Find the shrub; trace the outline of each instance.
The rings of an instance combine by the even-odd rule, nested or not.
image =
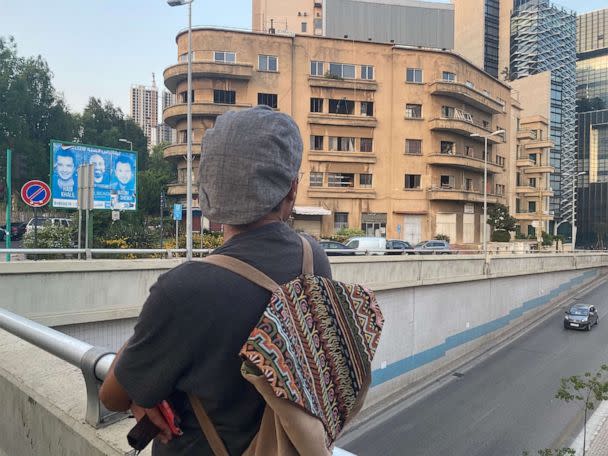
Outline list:
[[[441,240],[445,241],[449,243],[450,242],[450,238],[448,235],[442,234],[438,234],[433,238],[436,240]]]
[[[545,246],[550,246],[553,244],[554,238],[551,234],[548,233],[543,231],[542,234],[542,245]]]
[[[508,242],[511,240],[511,236],[509,232],[508,231],[500,230],[496,230],[492,233],[491,237],[491,241],[496,242]]]
[[[33,231],[24,235],[23,242],[23,246],[26,248],[51,249],[66,249],[73,248],[75,244],[76,232],[73,227],[66,227],[60,226],[46,225],[37,230],[36,243]],[[43,259],[52,259],[63,258],[64,254],[50,254],[48,255],[33,255],[34,258]]]
[[[343,243],[350,239],[348,238],[365,236],[365,232],[362,230],[354,228],[342,228],[332,235],[322,237],[325,239]]]

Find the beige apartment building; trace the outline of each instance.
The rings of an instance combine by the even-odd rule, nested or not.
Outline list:
[[[518,112],[509,87],[453,52],[311,36],[292,36],[198,28],[193,31],[193,134],[196,170],[201,140],[206,129],[212,127],[216,117],[226,111],[264,104],[291,115],[299,125],[305,144],[300,183],[295,213],[295,225],[317,236],[326,236],[343,227],[362,228],[366,233],[417,242],[441,234],[448,235],[453,244],[477,244],[482,239],[483,209],[484,136],[503,128],[508,134],[489,137],[488,142],[488,202],[507,204],[516,197],[506,191],[515,179],[515,141]],[[170,187],[169,195],[185,196],[186,109],[187,63],[176,63],[164,71],[165,86],[177,96],[177,103],[163,111],[164,122],[177,130],[177,143],[165,149],[165,157],[178,162],[178,182]],[[177,36],[178,62],[182,62],[187,49],[187,34],[182,33]]]

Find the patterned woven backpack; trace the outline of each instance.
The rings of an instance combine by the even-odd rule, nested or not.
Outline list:
[[[227,256],[212,255],[202,260],[231,271],[270,291],[272,296],[262,316],[240,351],[243,361],[241,373],[264,398],[266,405],[259,431],[244,455],[249,456],[317,456],[330,455],[335,441],[346,424],[361,408],[371,381],[371,362],[378,344],[383,324],[383,318],[373,292],[359,285],[349,285],[314,275],[312,250],[308,241],[302,237],[303,251],[302,275],[286,284],[280,286],[262,272],[239,260]],[[226,447],[196,396],[189,397],[200,425],[212,449],[216,456],[229,456]]]

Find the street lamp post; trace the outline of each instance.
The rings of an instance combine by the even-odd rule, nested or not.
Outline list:
[[[195,0],[166,0],[171,7],[177,6],[188,5],[188,51],[187,88],[187,205],[186,228],[186,258],[188,261],[192,260],[192,2]]]
[[[133,143],[130,141],[126,139],[122,138],[118,140],[119,142],[128,143],[130,147],[131,152],[133,149]]]
[[[488,161],[488,139],[493,136],[504,134],[506,130],[497,130],[490,134],[486,135],[481,135],[476,133],[469,135],[472,137],[480,137],[484,138],[484,206],[484,215],[482,227],[483,227],[483,251],[486,263],[487,263],[488,259],[487,240],[487,179],[488,171],[487,167]]]

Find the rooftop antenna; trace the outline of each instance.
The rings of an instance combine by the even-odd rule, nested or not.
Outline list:
[[[152,74],[152,87],[155,88],[156,88],[155,75],[154,71]]]
[[[270,21],[271,23],[269,31],[269,34],[275,34],[276,32],[275,28],[274,27],[274,21],[272,18]]]

